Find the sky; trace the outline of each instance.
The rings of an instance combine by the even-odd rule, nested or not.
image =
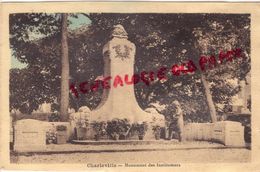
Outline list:
[[[84,25],[90,24],[91,23],[90,19],[81,14],[80,15],[79,13],[78,18],[75,18],[69,17],[69,21],[71,21],[71,24],[69,25],[69,29],[73,30],[78,28]],[[11,58],[11,68],[21,68],[19,69],[26,67],[27,65],[26,63],[22,63],[17,60],[13,55]]]

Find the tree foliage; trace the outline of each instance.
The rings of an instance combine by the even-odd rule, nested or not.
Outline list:
[[[139,73],[143,71],[156,71],[161,67],[171,68],[172,64],[180,64],[185,61],[192,60],[199,67],[198,61],[201,55],[213,55],[217,54],[221,51],[226,51],[235,48],[241,48],[244,58],[243,58],[219,65],[215,68],[204,73],[210,85],[213,99],[215,104],[229,104],[231,101],[231,96],[236,94],[239,90],[238,86],[230,83],[229,79],[243,80],[250,69],[250,15],[239,14],[120,14],[94,13],[92,14],[84,14],[91,20],[91,24],[83,28],[70,31],[68,43],[69,43],[70,71],[70,82],[77,84],[83,81],[93,81],[99,76],[103,74],[103,65],[102,49],[104,45],[110,38],[109,36],[113,25],[122,24],[128,33],[129,39],[137,46],[134,72]],[[46,95],[41,99],[54,103],[59,100],[60,80],[60,34],[61,26],[57,15],[51,14],[16,14],[10,17],[10,41],[13,54],[20,61],[28,64],[27,68],[13,70],[10,72],[26,71],[35,75],[27,83],[31,89],[37,88],[28,98],[13,100],[19,94],[24,94],[24,89],[18,90],[11,95],[11,108],[16,108],[20,109],[19,105],[13,106],[16,102],[37,102],[35,100],[38,95]],[[168,72],[168,79],[165,83],[158,80],[147,86],[143,83],[135,85],[135,92],[139,105],[144,109],[152,103],[156,102],[166,105],[165,114],[171,113],[171,102],[178,99],[184,110],[186,120],[199,121],[209,121],[209,111],[199,71],[192,75],[173,76]],[[81,106],[86,105],[93,109],[98,105],[101,99],[102,90],[86,94],[80,94],[79,98],[75,98],[71,93],[70,98],[70,106],[77,109]],[[30,33],[40,33],[41,39],[30,39]],[[38,84],[36,78],[42,78]],[[22,75],[18,72],[19,78]],[[10,88],[15,90],[15,86]],[[218,112],[222,111],[219,107]],[[36,88],[37,84],[41,85]]]

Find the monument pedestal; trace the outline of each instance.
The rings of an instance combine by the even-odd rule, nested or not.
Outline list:
[[[148,113],[142,110],[137,103],[134,91],[134,85],[133,80],[134,70],[135,52],[136,48],[134,44],[129,41],[125,29],[120,25],[116,25],[113,31],[111,36],[111,40],[105,45],[103,49],[104,69],[104,78],[102,82],[104,87],[103,91],[102,100],[99,106],[95,110],[91,111],[91,114],[89,118],[90,124],[93,123],[98,124],[102,122],[106,123],[110,121],[117,120],[122,120],[120,122],[125,119],[130,125],[135,124],[139,125],[144,123],[147,124],[147,130],[144,139],[155,139],[153,135],[153,130],[152,130],[154,126],[164,126],[164,116],[160,114],[156,114]],[[126,82],[126,78],[125,75],[129,76]]]

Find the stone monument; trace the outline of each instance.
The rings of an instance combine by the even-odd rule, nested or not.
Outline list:
[[[164,116],[159,114],[150,114],[142,110],[139,106],[136,100],[134,90],[134,85],[129,85],[117,86],[115,89],[110,81],[108,81],[109,89],[104,89],[101,103],[98,108],[93,111],[91,116],[93,120],[111,120],[115,118],[123,119],[125,118],[132,122],[141,122],[148,121],[146,122],[160,121],[164,124]],[[128,35],[122,25],[115,25],[111,35],[112,39],[105,45],[103,49],[104,67],[104,78],[109,77],[117,77],[118,75],[123,76],[127,73],[130,78],[134,75],[135,52],[136,48],[134,44],[128,40]]]
[[[128,40],[128,35],[123,26],[121,25],[115,25],[111,35],[111,39],[103,48],[104,71],[103,78],[103,93],[101,102],[97,108],[92,111],[90,115],[88,120],[90,123],[101,122],[107,122],[116,119],[123,120],[127,119],[130,124],[141,124],[146,123],[147,125],[146,139],[154,139],[152,127],[157,126],[164,127],[165,123],[164,116],[158,113],[152,113],[146,112],[140,108],[136,100],[134,89],[134,84],[127,84],[124,82],[115,86],[112,81],[114,81],[121,76],[121,80],[125,80],[125,75],[128,75],[128,82],[133,81],[134,71],[135,54],[136,48],[134,44]],[[88,130],[89,133],[93,133],[93,129],[90,127]],[[88,137],[88,139],[93,139],[92,137]]]

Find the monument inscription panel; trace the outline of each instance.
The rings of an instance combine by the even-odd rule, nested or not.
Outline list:
[[[31,151],[44,150],[46,147],[46,124],[48,123],[40,121],[31,119],[24,119],[26,120],[21,120],[17,121],[15,125],[14,146],[14,150],[19,152],[22,151]]]

